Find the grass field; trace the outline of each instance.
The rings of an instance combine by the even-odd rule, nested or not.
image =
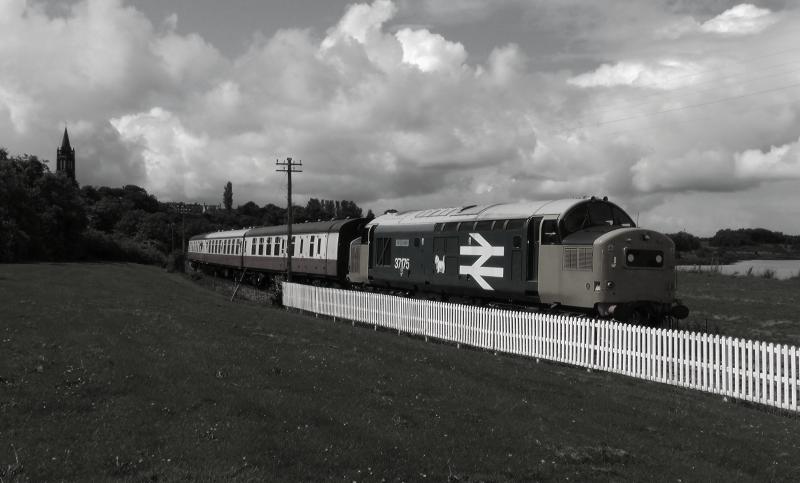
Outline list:
[[[800,417],[723,400],[719,397],[613,375],[475,351],[305,316],[246,302],[234,302],[179,275],[146,266],[117,264],[38,264],[0,266],[0,480],[104,480],[371,481],[690,480],[800,480]],[[703,299],[724,307],[699,276],[681,282],[690,306]],[[770,336],[798,336],[782,325],[772,325]],[[775,311],[761,318],[783,320],[783,313]],[[751,329],[737,318],[737,331]]]
[[[690,309],[689,323],[712,332],[717,328],[723,335],[800,346],[800,279],[778,280],[752,276],[728,276],[715,273],[702,273],[678,272],[678,295]]]

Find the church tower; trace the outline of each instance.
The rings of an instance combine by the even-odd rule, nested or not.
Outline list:
[[[56,173],[62,173],[74,181],[75,181],[75,150],[71,147],[68,135],[67,129],[65,126],[61,147],[57,149],[57,166]]]

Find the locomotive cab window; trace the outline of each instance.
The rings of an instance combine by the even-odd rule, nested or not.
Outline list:
[[[590,200],[573,207],[563,218],[561,224],[562,233],[565,237],[575,232],[589,228],[600,227],[606,228],[611,227],[634,227],[635,225],[631,218],[621,209],[609,202],[598,200]]]
[[[377,238],[376,241],[376,265],[383,266],[391,266],[391,249],[392,243],[390,238]]]
[[[556,220],[543,220],[541,226],[541,244],[545,245],[558,244],[560,243],[560,237],[558,232]]]

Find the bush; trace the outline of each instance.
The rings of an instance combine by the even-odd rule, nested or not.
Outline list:
[[[145,243],[139,243],[129,238],[116,234],[110,234],[89,228],[83,232],[84,244],[84,258],[112,261],[124,261],[138,263],[164,265],[166,260],[164,255],[156,248]]]
[[[178,272],[183,273],[185,270],[185,257],[184,253],[180,250],[175,250],[167,255],[166,260],[166,264],[165,268],[169,273]]]

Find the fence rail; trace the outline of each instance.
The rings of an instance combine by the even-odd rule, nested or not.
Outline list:
[[[678,330],[649,328],[593,319],[494,309],[405,298],[379,294],[283,283],[283,302],[287,306],[315,313],[490,350],[560,362],[703,391],[798,412],[798,371],[800,352],[796,347]]]

